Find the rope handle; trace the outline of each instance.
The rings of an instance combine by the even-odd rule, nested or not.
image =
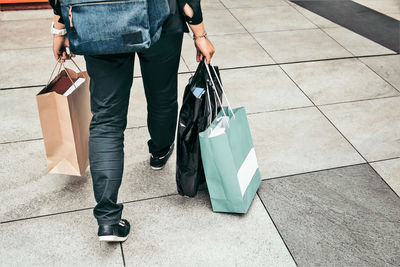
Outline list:
[[[46,88],[49,85],[52,79],[54,72],[59,64],[60,64],[57,74],[57,75],[61,72],[61,68],[63,68],[65,71],[67,75],[73,86],[74,86],[76,90],[77,88],[75,84],[69,74],[64,64],[64,63],[61,62],[61,59],[58,59],[52,71],[48,81],[46,85]],[[80,72],[79,75],[82,75],[82,71],[74,60],[71,57],[71,60],[76,67],[79,71]]]

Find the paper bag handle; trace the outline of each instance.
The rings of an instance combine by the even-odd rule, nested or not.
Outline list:
[[[61,59],[58,59],[52,72],[46,85],[46,88],[49,85],[54,73],[55,69],[57,68],[58,64],[60,64],[57,75],[60,73],[61,69],[61,68],[65,68],[64,69],[67,75],[73,86],[77,89],[74,82],[73,81],[65,67],[64,63],[60,62]],[[72,58],[70,59],[77,68],[81,74],[83,72]]]
[[[221,106],[224,116],[226,116],[224,109],[222,105],[222,102],[219,96],[214,82],[212,78],[209,66],[206,63],[206,61],[205,56],[203,59],[209,76],[214,90],[215,90],[215,94]],[[220,80],[214,67],[213,67],[210,62],[211,69],[212,68],[214,73],[221,88],[225,99],[227,102],[228,107],[230,110],[232,114],[234,119],[235,119],[235,115],[227,97],[223,86]]]

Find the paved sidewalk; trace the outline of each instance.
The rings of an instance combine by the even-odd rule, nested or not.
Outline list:
[[[233,106],[246,106],[263,180],[262,184],[247,215],[213,213],[207,191],[202,191],[195,199],[183,198],[177,194],[175,182],[175,154],[162,172],[152,171],[148,165],[146,107],[139,67],[136,61],[125,142],[125,170],[118,200],[125,203],[124,216],[131,222],[132,231],[128,240],[121,244],[106,244],[98,242],[92,209],[95,204],[89,172],[83,177],[46,174],[46,160],[35,96],[45,84],[55,63],[52,55],[50,29],[52,10],[0,12],[0,203],[0,266],[285,266],[400,266],[400,55],[395,52],[286,0],[202,0],[206,29],[216,48],[214,64],[220,66],[222,79]],[[195,52],[190,36],[185,36],[179,74],[179,89],[180,99],[190,74],[196,69]],[[400,20],[400,2],[396,0],[356,0],[360,4]],[[80,66],[86,66],[80,56],[77,61]]]

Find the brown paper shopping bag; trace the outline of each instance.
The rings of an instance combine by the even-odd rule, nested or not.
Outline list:
[[[89,78],[87,72],[81,72],[77,73],[70,69],[64,68],[47,86],[38,93],[36,97],[46,152],[49,173],[83,176],[89,163],[88,156],[89,126],[91,118],[90,105]]]

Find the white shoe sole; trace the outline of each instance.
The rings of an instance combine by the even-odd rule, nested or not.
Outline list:
[[[164,168],[165,166],[165,165],[161,167],[156,167],[150,166],[152,170],[160,170]]]
[[[124,237],[120,237],[112,235],[108,236],[99,236],[99,240],[101,241],[108,242],[122,242],[126,240],[127,240],[128,236]]]

